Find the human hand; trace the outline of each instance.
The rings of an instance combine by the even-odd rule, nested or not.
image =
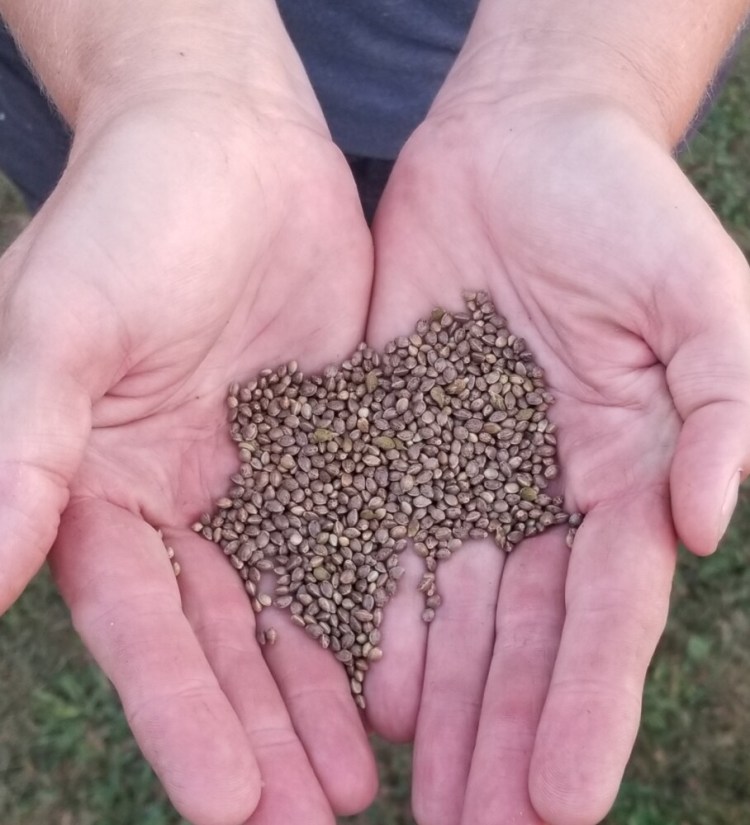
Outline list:
[[[489,541],[464,548],[446,563],[440,584],[443,605],[429,628],[419,620],[418,565],[411,567],[384,621],[384,659],[367,681],[368,714],[375,729],[392,740],[415,737],[413,807],[419,825],[510,822],[526,825],[587,825],[602,820],[614,798],[637,731],[644,676],[666,618],[678,536],[694,553],[712,552],[732,513],[742,470],[750,463],[750,299],[747,263],[661,144],[623,109],[588,95],[502,101],[487,96],[451,94],[441,100],[405,148],[381,203],[374,229],[378,265],[368,335],[376,345],[405,330],[434,305],[460,308],[462,290],[487,290],[513,330],[527,340],[557,400],[550,417],[558,424],[562,485],[568,509],[587,513],[570,555],[559,533],[529,539],[506,559]]]
[[[346,162],[332,144],[304,76],[296,79],[298,95],[256,89],[249,101],[229,89],[165,88],[134,96],[78,125],[71,163],[50,201],[0,263],[0,305],[2,309],[0,496],[0,609],[6,609],[39,567],[57,535],[50,561],[79,633],[119,692],[131,728],[178,809],[195,825],[244,822],[262,796],[252,823],[329,823],[333,814],[363,807],[375,789],[374,767],[365,734],[338,663],[292,627],[264,657],[255,640],[255,622],[245,590],[221,554],[187,529],[198,508],[222,495],[237,458],[228,438],[224,401],[229,383],[302,352],[302,368],[312,370],[345,356],[363,336],[372,267],[370,239]],[[183,567],[178,587],[156,528],[161,528]]]

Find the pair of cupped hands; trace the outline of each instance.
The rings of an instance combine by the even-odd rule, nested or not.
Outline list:
[[[746,261],[671,158],[669,148],[628,111],[596,96],[527,94],[517,100],[454,94],[440,99],[401,153],[370,232],[346,161],[334,145],[310,89],[298,83],[293,94],[257,93],[254,104],[182,87],[128,97],[78,125],[70,162],[54,194],[0,263],[0,609],[8,607],[47,558],[81,637],[120,694],[129,725],[177,808],[195,825],[325,825],[370,803],[378,783],[367,731],[395,741],[414,740],[413,810],[419,825],[500,824],[594,825],[612,804],[637,730],[644,677],[666,619],[678,537],[697,554],[713,551],[732,513],[743,468],[750,465],[750,298]],[[364,719],[351,700],[344,671],[333,657],[272,609],[255,618],[237,573],[217,550],[188,527],[222,493],[238,459],[227,433],[225,400],[228,384],[294,358],[310,373],[346,357],[362,339],[379,347],[438,305],[459,309],[465,290],[486,290],[516,333],[526,338],[554,393],[566,506],[587,514],[570,552],[559,530],[528,540],[508,558],[488,541],[469,544],[443,567],[443,605],[429,628],[420,620],[419,562],[405,553],[407,572],[383,622],[383,659],[368,676]],[[263,622],[279,631],[278,644],[260,649],[255,634]],[[157,529],[176,553],[183,572],[176,580]]]

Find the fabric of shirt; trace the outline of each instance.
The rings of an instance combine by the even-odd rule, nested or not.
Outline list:
[[[394,159],[406,139],[422,120],[461,48],[476,10],[478,0],[279,0],[278,4],[286,26],[306,68],[336,143],[349,154],[375,158]]]

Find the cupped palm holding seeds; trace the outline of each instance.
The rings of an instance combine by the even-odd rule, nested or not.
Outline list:
[[[0,364],[0,393],[6,410],[0,468],[3,575],[0,580],[0,606],[8,605],[40,564],[57,532],[50,562],[79,634],[116,687],[134,735],[181,813],[197,825],[245,821],[259,803],[253,824],[304,821],[317,825],[367,804],[377,784],[373,758],[346,679],[326,652],[287,644],[264,662],[245,591],[226,564],[195,548],[204,543],[186,528],[197,503],[220,495],[235,459],[223,412],[227,386],[236,374],[303,352],[312,371],[346,355],[363,336],[371,278],[371,243],[347,164],[331,142],[303,75],[286,105],[260,118],[261,92],[252,105],[209,95],[198,109],[190,96],[150,90],[147,103],[131,100],[92,131],[82,127],[76,136],[75,158],[50,201],[4,258],[3,313],[15,342]],[[296,687],[287,672],[303,666],[311,693],[289,697]],[[164,544],[173,549],[182,571],[176,581]],[[295,796],[285,793],[289,773],[295,777]]]
[[[545,493],[549,481],[557,477],[555,428],[546,415],[552,399],[524,341],[511,333],[484,293],[466,295],[466,311],[454,315],[438,308],[411,333],[387,344],[382,355],[363,344],[340,366],[331,366],[320,376],[305,376],[294,361],[277,370],[264,369],[248,386],[233,385],[228,401],[232,436],[238,443],[240,466],[214,516],[205,515],[192,529],[219,544],[240,574],[257,613],[272,603],[262,581],[263,572],[273,576],[273,605],[290,611],[292,620],[344,665],[357,706],[366,708],[363,684],[371,663],[381,660],[381,626],[385,610],[405,570],[398,562],[411,543],[426,567],[417,589],[425,596],[422,619],[429,624],[441,603],[437,567],[467,540],[491,538],[505,551],[551,526],[581,519],[562,512],[562,500]]]
[[[429,627],[417,619],[408,584],[420,577],[410,566],[385,618],[385,656],[368,676],[368,717],[375,730],[393,739],[415,738],[412,805],[418,822],[505,822],[509,810],[524,824],[591,825],[604,817],[615,796],[638,728],[643,681],[666,617],[676,556],[676,532],[694,552],[713,551],[730,515],[750,443],[750,346],[748,269],[741,254],[667,153],[637,120],[587,99],[504,102],[475,96],[467,74],[460,74],[400,155],[374,223],[377,264],[367,340],[380,347],[435,303],[455,305],[464,289],[485,289],[541,364],[556,403],[550,413],[558,428],[561,483],[567,509],[586,512],[571,553],[553,531],[525,540],[520,550],[503,558],[487,540],[449,560],[440,584],[444,603]]]

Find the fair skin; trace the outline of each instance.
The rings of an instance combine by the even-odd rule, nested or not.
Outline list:
[[[680,3],[684,17],[630,4],[567,3],[581,12],[577,25],[564,18],[576,37],[560,36],[559,3],[484,3],[462,54],[423,124],[401,153],[373,226],[378,264],[367,332],[377,345],[406,327],[436,302],[458,308],[462,290],[486,288],[544,366],[554,395],[567,508],[588,513],[569,555],[561,535],[536,538],[505,560],[488,544],[455,556],[442,580],[445,602],[429,629],[419,621],[409,580],[386,618],[384,634],[398,626],[399,642],[371,678],[368,700],[374,728],[395,739],[415,739],[413,805],[418,822],[431,825],[496,823],[583,825],[600,821],[613,802],[637,730],[644,676],[666,618],[678,537],[697,554],[712,552],[727,525],[750,454],[750,283],[745,259],[670,157],[733,30],[732,21],[691,3]],[[673,83],[664,96],[648,82],[651,71]],[[748,6],[738,3],[733,8],[735,26]],[[630,39],[642,43],[644,63]]]
[[[1,610],[12,602],[55,544],[49,559],[76,628],[118,691],[134,734],[179,811],[195,825],[242,823],[255,810],[253,823],[327,822],[368,804],[377,786],[373,758],[343,671],[329,655],[294,633],[265,660],[256,642],[255,618],[236,573],[186,526],[222,492],[237,455],[226,437],[225,395],[230,382],[298,353],[302,369],[313,371],[344,357],[364,335],[372,272],[372,247],[345,159],[331,142],[316,101],[272,5],[258,3],[245,35],[218,36],[216,46],[195,19],[183,33],[179,18],[159,20],[173,41],[179,72],[166,64],[156,78],[113,79],[85,94],[58,70],[55,51],[40,46],[39,71],[50,61],[50,81],[76,131],[71,163],[54,194],[2,261],[2,325],[0,401],[4,422],[0,458]],[[231,77],[233,38],[259,38],[267,47]],[[136,46],[106,37],[116,68],[146,64],[130,51]],[[161,527],[184,569],[178,586],[156,529]],[[203,66],[203,50],[225,54],[224,76]],[[143,36],[135,44],[147,54],[157,48]],[[307,674],[303,683],[294,677],[299,666]]]
[[[0,295],[4,316],[0,371],[2,528],[0,610],[12,602],[55,544],[51,564],[80,634],[117,687],[137,738],[181,813],[198,825],[237,823],[325,822],[367,804],[376,783],[371,755],[340,670],[303,635],[291,632],[264,658],[254,641],[254,619],[233,570],[183,527],[221,489],[233,456],[225,439],[222,401],[228,382],[303,352],[304,370],[341,358],[364,335],[372,277],[372,249],[345,164],[333,146],[306,79],[270,2],[95,3],[0,2],[2,11],[76,134],[71,164],[53,197],[0,264]],[[437,303],[458,305],[462,288],[486,288],[543,363],[556,396],[568,504],[589,513],[571,556],[555,533],[532,541],[505,561],[492,547],[475,546],[450,561],[455,573],[442,586],[445,603],[428,634],[408,580],[386,617],[385,657],[369,683],[370,723],[393,739],[416,737],[414,807],[420,825],[513,821],[522,825],[584,825],[600,820],[613,799],[636,730],[643,677],[665,618],[678,534],[695,552],[711,552],[724,528],[749,450],[750,344],[744,321],[749,304],[746,263],[668,157],[748,5],[731,1],[709,16],[697,2],[651,4],[590,3],[501,3],[484,1],[464,51],[435,105],[398,163],[373,229],[378,259],[367,334],[378,345]],[[177,588],[155,527],[162,527],[184,570]],[[653,85],[662,76],[679,80],[670,88]]]

